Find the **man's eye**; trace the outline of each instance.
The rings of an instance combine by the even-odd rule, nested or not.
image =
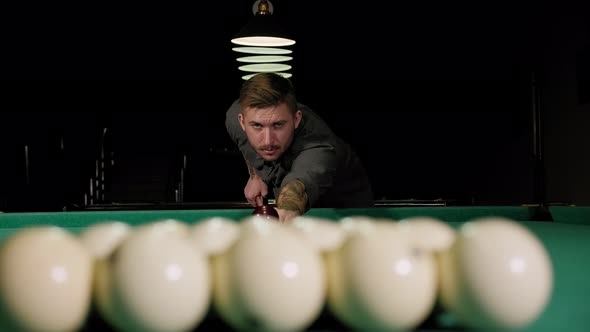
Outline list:
[[[275,126],[273,127],[278,128],[280,128],[285,124],[281,123],[277,123],[273,125]]]
[[[252,126],[257,129],[261,128],[262,126],[259,124],[253,124]]]

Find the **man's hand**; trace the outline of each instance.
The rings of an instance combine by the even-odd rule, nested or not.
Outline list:
[[[268,193],[268,189],[266,184],[259,176],[254,174],[255,175],[251,175],[244,190],[245,197],[250,204],[254,207],[263,205],[262,197],[266,197]]]
[[[291,219],[297,216],[304,215],[307,203],[307,194],[305,190],[305,185],[300,180],[294,180],[287,183],[282,187],[278,197],[276,208],[279,214],[279,220],[282,222],[287,222]]]

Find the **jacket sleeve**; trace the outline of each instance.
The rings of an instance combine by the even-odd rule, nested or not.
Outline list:
[[[337,169],[337,155],[334,146],[326,143],[314,143],[306,146],[293,161],[291,169],[282,181],[281,186],[292,180],[298,180],[304,183],[308,199],[307,209],[313,207],[317,202],[320,196],[330,189],[333,185]]]

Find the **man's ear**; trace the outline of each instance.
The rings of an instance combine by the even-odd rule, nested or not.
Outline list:
[[[238,119],[241,127],[243,130],[244,132],[245,130],[245,126],[243,114],[239,113],[238,115]]]
[[[301,110],[297,110],[295,114],[295,128],[299,128],[298,127],[300,123],[302,118],[302,114]]]

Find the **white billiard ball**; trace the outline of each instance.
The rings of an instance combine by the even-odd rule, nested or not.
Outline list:
[[[436,299],[436,266],[433,255],[425,251],[417,249],[412,242],[401,230],[398,224],[390,221],[355,218],[343,220],[349,223],[349,235],[338,250],[328,252],[326,256],[326,264],[328,271],[328,307],[335,317],[351,328],[363,330],[405,330],[415,328],[424,321],[433,309]]]
[[[292,221],[288,225],[310,242],[318,251],[323,252],[336,249],[342,244],[345,238],[345,232],[338,221],[331,220],[323,218],[306,216],[299,216],[292,219]]]
[[[358,216],[348,216],[340,219],[339,222],[340,226],[344,232],[345,236],[352,234],[368,232],[372,232],[374,230],[375,222],[378,222],[376,218],[365,216]]]
[[[455,240],[457,231],[448,224],[437,218],[426,216],[416,216],[414,217],[410,217],[399,220],[400,230],[405,233],[405,236],[409,237],[414,245],[418,248],[431,252],[437,252],[445,250],[451,247]]]
[[[319,253],[311,245],[290,229],[286,224],[270,223],[265,218],[253,216],[242,220],[240,226],[240,235],[232,246],[226,252],[213,257],[214,284],[213,299],[214,308],[227,323],[236,330],[248,331],[255,330],[283,331],[304,330],[319,316],[325,302],[325,273]]]
[[[159,233],[167,233],[169,232],[174,233],[178,233],[183,236],[189,237],[191,232],[191,226],[186,222],[178,219],[172,218],[165,219],[159,219],[137,226],[138,229],[145,228],[157,231]]]
[[[109,258],[101,263],[97,269],[97,306],[100,312],[118,331],[188,331],[197,327],[207,312],[210,301],[210,272],[207,260],[204,254],[197,250],[188,238],[187,229],[180,223],[168,222],[155,222],[138,227],[127,237]]]
[[[212,217],[194,223],[191,228],[189,237],[198,248],[204,253],[209,256],[218,255],[225,251],[236,241],[239,234],[239,226],[237,222],[223,217]]]
[[[121,221],[103,221],[91,225],[82,230],[79,237],[90,253],[95,259],[102,259],[108,257],[113,251],[130,233],[132,229],[130,225]]]
[[[1,317],[9,317],[10,321],[2,322],[16,329],[27,331],[77,331],[82,327],[88,314],[91,302],[92,258],[78,238],[64,229],[51,226],[36,226],[18,231],[4,240],[0,249],[0,296],[3,303]],[[11,331],[10,327],[4,326],[0,329]]]
[[[542,242],[526,227],[512,220],[500,217],[487,217],[473,220],[463,224],[459,230],[457,238],[453,246],[441,255],[440,265],[441,283],[441,302],[446,309],[454,314],[470,328],[514,329],[523,328],[537,319],[548,303],[553,285],[553,274],[551,260]]]

